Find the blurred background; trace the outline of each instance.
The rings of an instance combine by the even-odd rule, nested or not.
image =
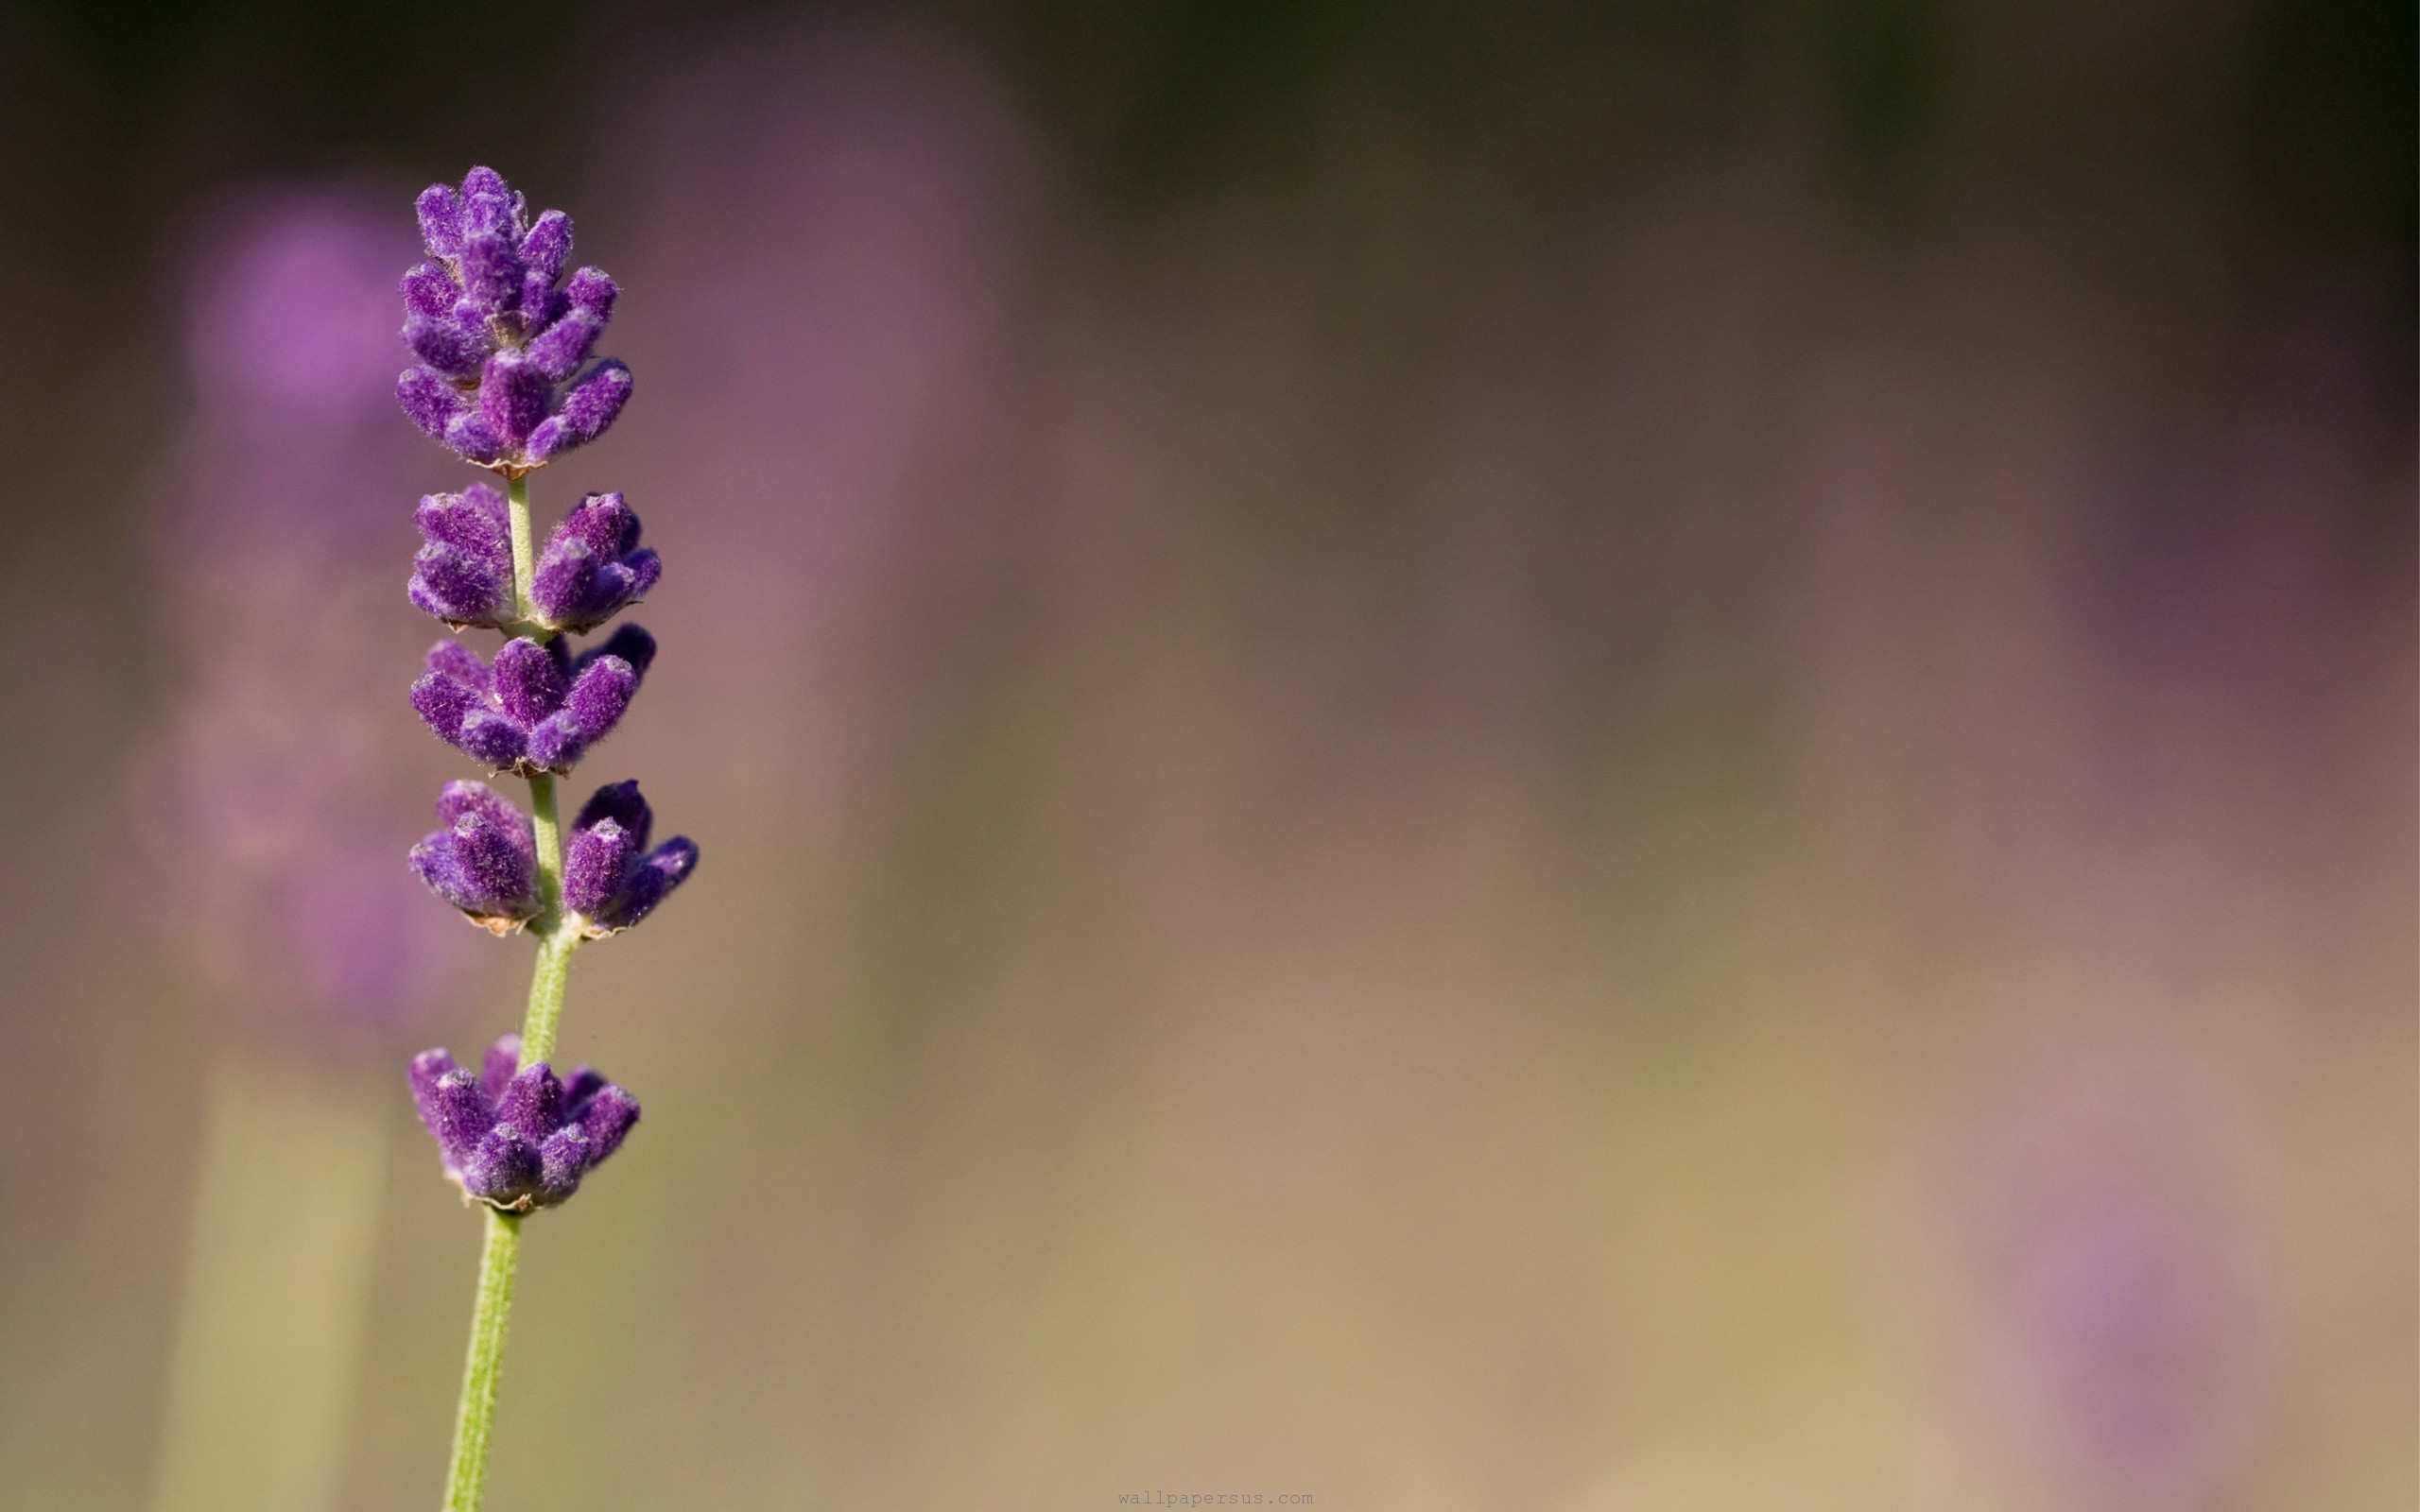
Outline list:
[[[2414,13],[2408,3],[1781,0],[1708,4],[1008,0],[873,9],[21,0],[0,12],[5,594],[25,643],[2,670],[14,832],[0,860],[0,1504],[30,1508],[426,1508],[440,1493],[479,1239],[408,1108],[406,1056],[476,1045],[517,1022],[529,952],[462,927],[403,868],[440,782],[466,774],[403,700],[434,627],[405,602],[416,496],[473,478],[392,408],[412,193],[483,162],[579,222],[579,249],[626,291],[608,345],[638,376],[615,432],[533,480],[542,524],[592,487],[625,490],[667,571],[639,615],[665,648],[629,722],[579,776],[635,777],[704,863],[661,915],[578,960],[564,1041],[644,1098],[647,1123],[576,1204],[529,1225],[490,1495],[494,1507],[1089,1508],[1135,1493],[1304,1495],[1335,1509],[2390,1509],[2420,1496],[2415,1280]]]

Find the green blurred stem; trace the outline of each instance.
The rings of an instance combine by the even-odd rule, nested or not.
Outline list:
[[[481,1501],[517,1262],[520,1217],[489,1209],[486,1217],[486,1237],[444,1505],[445,1512],[476,1512]]]
[[[520,1216],[490,1210],[444,1507],[446,1512],[476,1512],[481,1501],[517,1263]],[[522,1065],[552,1058],[572,954],[581,938],[578,921],[562,908],[562,848],[554,777],[543,773],[529,778],[540,910],[530,925],[538,949],[522,1036]],[[509,511],[518,621],[509,631],[546,642],[555,633],[542,626],[530,597],[535,552],[526,480],[509,478]]]

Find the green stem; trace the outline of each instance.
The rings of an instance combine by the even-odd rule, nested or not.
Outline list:
[[[534,575],[534,539],[526,476],[512,476],[508,479],[509,522],[515,586],[515,611],[523,622],[535,623],[538,618],[530,594]]]
[[[529,779],[538,876],[540,913],[530,927],[540,942],[522,1034],[522,1064],[552,1058],[572,954],[580,941],[580,935],[562,910],[562,850],[553,777],[542,773]]]
[[[443,1512],[477,1512],[481,1500],[517,1263],[520,1217],[488,1210],[484,1248]]]
[[[477,1512],[482,1496],[517,1262],[520,1216],[490,1210],[444,1507],[446,1512]],[[562,845],[553,776],[541,774],[529,778],[540,910],[529,927],[539,945],[522,1035],[522,1064],[551,1059],[566,989],[570,956],[582,939],[577,925],[562,909]],[[541,625],[530,597],[534,550],[526,481],[518,476],[509,480],[509,514],[519,622],[507,631],[546,641],[555,633]]]

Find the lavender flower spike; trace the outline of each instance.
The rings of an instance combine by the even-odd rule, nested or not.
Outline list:
[[[475,484],[460,493],[424,495],[415,512],[415,521],[426,541],[416,558],[407,594],[415,606],[457,629],[472,626],[504,628],[515,618],[513,570],[507,504],[502,494],[485,484]]]
[[[516,477],[602,434],[617,416],[631,388],[628,368],[609,358],[579,376],[608,323],[617,289],[601,270],[582,266],[560,290],[556,286],[572,248],[570,217],[551,209],[531,221],[525,199],[490,168],[468,173],[459,189],[434,184],[419,198],[423,241],[430,260],[409,269],[400,285],[406,317],[401,334],[417,363],[398,380],[397,396],[407,415],[427,433],[473,462]]]
[[[428,835],[410,851],[410,865],[433,891],[491,932],[502,936],[521,929],[537,912],[535,838],[530,821],[521,811],[484,783],[454,781],[441,789],[436,811],[444,828]]]
[[[496,1040],[476,1075],[436,1049],[414,1058],[409,1074],[421,1113],[465,1199],[486,1205],[484,1247],[444,1503],[449,1512],[479,1512],[523,1214],[564,1201],[638,1121],[637,1101],[585,1067],[562,1083],[545,1062],[556,1045],[571,956],[584,942],[635,925],[695,868],[697,846],[681,836],[648,850],[652,816],[633,782],[600,789],[560,844],[556,780],[617,726],[655,655],[655,640],[634,624],[575,655],[569,637],[594,631],[655,587],[663,569],[620,493],[588,494],[534,552],[527,473],[610,428],[632,391],[629,368],[594,355],[619,294],[611,278],[588,266],[564,279],[574,227],[561,211],[538,215],[491,169],[478,167],[455,186],[432,185],[417,203],[427,260],[403,276],[404,335],[416,360],[395,389],[407,417],[468,460],[504,475],[506,493],[482,486],[424,498],[415,518],[424,539],[408,588],[413,604],[458,630],[477,625],[509,636],[491,662],[454,639],[433,646],[409,694],[415,710],[437,735],[491,768],[528,779],[528,816],[477,782],[450,783],[438,805],[447,826],[412,851],[412,866],[441,897],[499,935],[526,927],[537,944],[523,1033]]]
[[[491,665],[457,640],[439,641],[426,655],[426,673],[410,686],[411,703],[434,733],[494,771],[528,776],[566,771],[618,724],[655,654],[655,642],[642,627],[625,625],[602,644],[572,657],[562,637],[543,644],[524,637],[506,642]]]
[[[585,935],[598,938],[636,924],[695,869],[699,848],[685,836],[676,836],[648,851],[653,816],[634,780],[604,786],[594,794],[576,817],[566,850],[563,887],[563,902],[586,920]]]
[[[618,492],[587,495],[556,529],[536,564],[530,596],[550,627],[584,634],[645,595],[661,576],[661,561],[654,550],[639,547],[640,523]]]
[[[408,1075],[421,1118],[437,1141],[445,1172],[470,1201],[482,1202],[500,1211],[516,1214],[561,1204],[575,1193],[584,1176],[614,1154],[640,1117],[640,1105],[627,1091],[582,1065],[564,1082],[543,1060],[522,1068],[520,1037],[508,1033],[489,1047],[478,1074],[458,1066],[445,1049],[432,1049],[413,1058]]]

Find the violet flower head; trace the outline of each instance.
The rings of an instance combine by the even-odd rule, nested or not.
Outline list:
[[[640,522],[617,492],[587,495],[556,528],[535,566],[530,596],[550,627],[583,634],[646,595],[661,576],[661,561],[654,550],[639,547]]]
[[[587,1066],[577,1068],[565,1082],[543,1060],[522,1068],[520,1037],[508,1033],[489,1047],[478,1074],[459,1067],[443,1048],[427,1051],[413,1058],[408,1074],[421,1118],[437,1141],[446,1175],[472,1199],[511,1214],[557,1205],[573,1195],[586,1174],[614,1154],[641,1115],[637,1099]]]
[[[572,247],[572,224],[562,212],[549,210],[531,220],[525,198],[492,169],[477,166],[459,186],[431,185],[418,199],[423,242],[430,259],[406,272],[400,286],[406,315],[402,335],[418,362],[398,380],[397,396],[407,415],[425,431],[474,463],[517,476],[603,434],[618,415],[632,387],[629,368],[611,358],[588,366],[619,291],[601,270],[582,266],[558,287]]]
[[[431,889],[480,925],[500,936],[521,929],[538,911],[535,842],[532,822],[517,807],[482,782],[459,781],[447,783],[441,793],[436,811],[444,828],[426,835],[409,853],[410,865]]]
[[[563,890],[564,903],[585,919],[587,936],[599,938],[638,923],[695,869],[700,849],[685,836],[676,836],[648,850],[653,816],[634,780],[598,788],[576,816],[566,848]]]
[[[655,654],[654,639],[640,627],[626,625],[598,645],[573,657],[561,636],[544,644],[526,637],[508,641],[491,664],[457,640],[439,641],[426,655],[427,670],[409,689],[412,705],[438,736],[495,771],[527,776],[566,771],[618,724]]]

